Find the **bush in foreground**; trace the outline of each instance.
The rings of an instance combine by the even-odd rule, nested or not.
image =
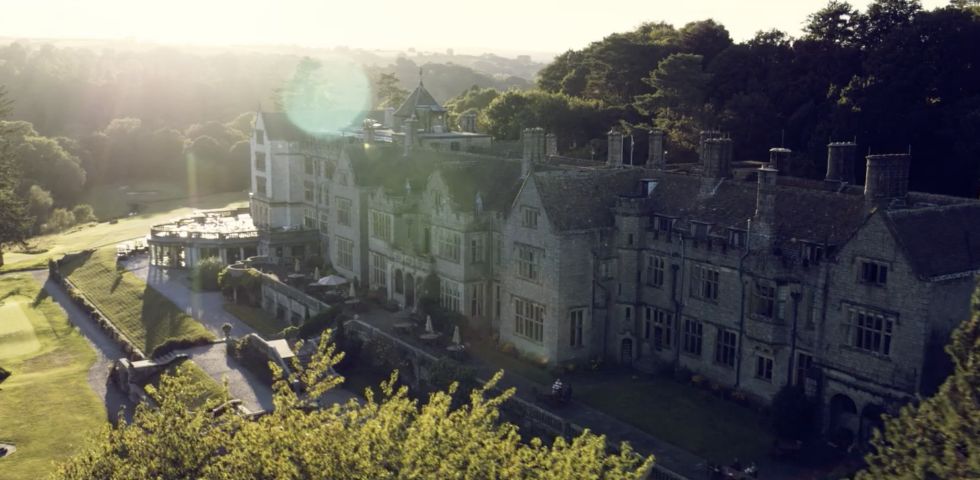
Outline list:
[[[624,444],[619,454],[607,454],[605,438],[587,432],[570,441],[558,438],[550,447],[537,438],[524,442],[515,425],[499,421],[499,405],[513,394],[513,389],[496,396],[491,393],[500,373],[485,388],[474,390],[463,407],[451,408],[456,386],[431,395],[424,404],[409,397],[406,388],[393,389],[393,379],[383,384],[380,399],[369,393],[363,405],[353,400],[343,405],[322,409],[308,408],[323,394],[343,381],[328,368],[342,357],[324,341],[306,370],[298,368],[293,378],[303,385],[304,396],[297,396],[282,379],[275,384],[275,411],[256,420],[245,419],[226,409],[214,415],[207,408],[190,411],[184,405],[194,389],[188,379],[180,375],[162,379],[159,389],[148,389],[160,407],[154,409],[140,404],[131,423],[105,429],[98,444],[59,467],[59,479],[191,478],[208,479],[254,478],[298,479],[495,478],[565,479],[578,478],[642,479],[654,459],[641,457]],[[217,406],[218,400],[210,400],[209,406]]]
[[[207,291],[215,291],[219,289],[219,275],[225,267],[223,263],[219,258],[214,257],[210,257],[199,260],[192,270],[191,277],[193,286],[197,289]]]

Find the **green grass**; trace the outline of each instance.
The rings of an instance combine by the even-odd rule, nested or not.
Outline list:
[[[554,380],[553,375],[549,374],[547,370],[522,359],[504,353],[498,350],[490,343],[476,340],[471,343],[470,354],[496,369],[503,369],[506,377],[508,373],[516,375],[539,384],[544,387],[549,387]]]
[[[189,409],[196,409],[205,405],[208,400],[215,399],[223,400],[226,396],[224,387],[213,379],[196,364],[190,360],[186,360],[181,362],[170,365],[163,373],[167,375],[184,375],[191,379],[191,390],[196,393],[186,404]],[[160,381],[160,375],[149,378],[148,383],[152,384],[156,387],[159,387]]]
[[[286,326],[271,315],[261,309],[245,305],[226,303],[224,309],[255,330],[259,335],[265,339],[269,339],[274,335],[282,331]]]
[[[0,305],[0,344],[4,347],[0,352],[0,361],[5,361],[10,359],[27,355],[38,351],[41,346],[25,308],[23,297],[11,297]]]
[[[5,266],[0,267],[0,272],[44,268],[49,258],[59,258],[66,253],[116,244],[131,239],[145,237],[149,232],[151,226],[167,222],[172,219],[188,215],[197,209],[217,209],[244,206],[247,199],[245,194],[236,192],[217,194],[195,198],[170,200],[149,204],[149,208],[141,215],[120,219],[117,224],[101,223],[93,223],[74,227],[68,231],[57,234],[35,237],[29,240],[31,253],[20,251],[4,251]]]
[[[92,206],[97,217],[101,219],[106,219],[124,216],[128,213],[129,205],[133,203],[146,204],[182,198],[187,196],[187,186],[170,182],[139,182],[130,184],[95,185],[87,189],[79,203],[84,203]]]
[[[40,292],[38,285],[26,275],[0,277],[0,298],[6,297],[0,319],[0,329],[14,330],[7,323],[16,316],[17,330],[24,333],[29,327],[39,346],[36,350],[28,351],[13,345],[22,341],[15,336],[0,335],[0,353],[3,357],[2,365],[13,373],[0,386],[0,442],[15,443],[17,452],[0,460],[0,478],[11,480],[45,478],[53,472],[55,464],[74,454],[106,424],[107,415],[104,406],[88,384],[87,375],[97,355],[81,335],[68,323],[64,311],[48,297]],[[8,296],[11,292],[18,290],[20,294]],[[22,323],[25,318],[30,323],[26,326]],[[15,314],[13,308],[21,311]]]
[[[143,280],[128,272],[116,271],[115,248],[102,248],[63,267],[62,271],[132,342],[149,354],[157,347],[169,340],[203,338],[214,339],[213,335],[201,324],[181,310],[167,298],[147,285]]]
[[[749,461],[763,457],[768,453],[773,437],[763,423],[763,417],[752,410],[713,396],[708,392],[666,377],[643,377],[636,379],[626,371],[582,374],[581,379],[571,378],[576,399],[616,417],[652,434],[657,437],[715,462],[729,462],[733,457]]]

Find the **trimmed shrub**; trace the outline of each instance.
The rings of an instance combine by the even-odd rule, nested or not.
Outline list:
[[[200,337],[181,338],[173,339],[169,339],[155,348],[149,355],[152,358],[163,356],[176,350],[180,350],[193,347],[207,345],[211,344],[211,339],[207,337]]]
[[[340,308],[335,306],[324,312],[320,312],[307,320],[299,327],[298,332],[299,337],[303,339],[309,339],[320,335],[325,330],[336,326],[336,321],[341,312]]]

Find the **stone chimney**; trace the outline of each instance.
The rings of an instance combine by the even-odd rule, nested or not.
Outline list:
[[[903,198],[907,195],[908,188],[910,161],[910,154],[884,154],[882,155],[867,155],[866,160],[866,174],[864,194],[866,199],[871,202]]]
[[[775,214],[776,204],[776,188],[779,171],[771,167],[762,167],[757,170],[757,191],[756,208],[753,223],[753,236],[758,236],[764,245],[771,245],[774,234],[774,229],[776,222]]]
[[[647,163],[648,168],[661,171],[666,168],[665,141],[665,134],[664,130],[658,129],[652,129],[649,133],[648,162]]]
[[[704,159],[704,150],[705,144],[708,140],[716,138],[724,138],[722,132],[714,130],[707,130],[705,131],[701,131],[699,135],[698,154],[700,158]]]
[[[833,142],[828,145],[827,170],[825,180],[831,182],[842,182],[851,184],[855,183],[855,162],[857,146],[854,142]]]
[[[414,115],[404,121],[404,155],[408,156],[415,144],[417,135],[417,120]]]
[[[731,138],[709,138],[704,140],[701,148],[702,176],[708,178],[717,179],[728,178],[731,176],[732,142]]]
[[[558,140],[556,134],[552,133],[547,133],[545,136],[545,156],[549,157],[558,156]]]
[[[789,161],[789,157],[792,151],[788,149],[779,147],[774,147],[769,150],[769,161],[768,168],[776,170],[783,175],[789,175],[792,169],[790,168]]]
[[[536,127],[534,128],[525,128],[522,132],[523,153],[522,160],[522,177],[525,177],[533,171],[534,164],[544,160],[545,146],[545,136],[543,128]]]
[[[623,165],[623,133],[614,126],[607,134],[607,166],[619,166]]]

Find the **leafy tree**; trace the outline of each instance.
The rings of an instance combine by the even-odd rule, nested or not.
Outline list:
[[[861,26],[864,21],[861,13],[846,1],[830,0],[826,6],[814,13],[808,16],[804,29],[807,38],[844,46],[856,45],[859,39]]]
[[[54,233],[63,231],[76,224],[76,221],[73,213],[67,209],[61,208],[56,208],[51,213],[46,223],[41,226],[41,233]]]
[[[38,226],[46,221],[51,212],[54,203],[50,193],[37,185],[32,185],[28,191],[27,202],[28,212],[34,219],[35,226]]]
[[[376,90],[375,94],[377,98],[378,106],[384,108],[388,107],[397,108],[401,105],[408,96],[409,92],[399,86],[399,79],[395,73],[382,73],[376,82]]]
[[[706,66],[721,52],[734,44],[726,28],[712,19],[702,21],[690,22],[680,29],[678,43],[681,51],[702,56]]]
[[[23,245],[29,235],[34,219],[30,216],[25,200],[15,192],[20,182],[20,171],[14,158],[10,153],[10,147],[5,135],[4,124],[0,121],[0,266],[4,265],[3,253],[5,248],[14,245]],[[6,96],[6,88],[0,84],[0,119],[4,118],[9,113],[12,103]]]
[[[473,110],[479,114],[484,113],[490,103],[500,95],[499,91],[493,88],[484,88],[477,85],[473,85],[455,97],[447,101],[444,106],[448,110],[450,124],[456,124],[460,115],[465,112]],[[482,120],[478,115],[478,123],[484,124],[486,120]]]
[[[4,131],[9,148],[9,153],[18,164],[23,177],[21,191],[26,191],[29,184],[36,184],[51,192],[58,203],[68,203],[79,195],[85,183],[86,176],[79,159],[67,151],[54,139],[42,136],[28,122],[17,122],[3,122],[0,126],[0,131]]]
[[[523,441],[516,426],[500,421],[499,406],[514,394],[512,389],[500,394],[492,393],[500,373],[484,388],[475,390],[465,399],[453,384],[447,391],[432,393],[424,404],[409,397],[406,387],[394,389],[397,372],[383,385],[380,397],[367,389],[366,400],[328,408],[311,408],[324,393],[344,381],[329,369],[342,358],[328,342],[323,342],[307,368],[299,366],[292,378],[303,386],[304,395],[295,394],[284,380],[275,384],[274,412],[257,419],[248,420],[225,408],[212,415],[211,408],[223,399],[211,400],[204,408],[190,410],[184,405],[198,393],[187,376],[165,377],[158,388],[149,390],[159,407],[138,406],[131,425],[121,421],[118,428],[105,430],[99,443],[59,467],[58,479],[196,478],[205,479],[250,478],[310,479],[361,478],[517,478],[550,479],[579,478],[640,479],[653,460],[641,458],[624,443],[619,454],[606,454],[605,438],[587,432],[571,441],[558,438],[550,447],[538,438]],[[277,377],[282,373],[273,363],[269,363]]]
[[[94,210],[92,206],[87,204],[78,204],[71,211],[77,224],[81,224],[85,223],[94,222],[98,220],[94,213]]]
[[[661,110],[669,109],[685,115],[695,117],[699,115],[704,105],[707,84],[711,78],[711,74],[704,72],[702,65],[703,57],[699,55],[683,53],[669,56],[658,64],[657,68],[643,81],[654,88],[654,93],[638,97],[636,101],[637,108],[644,114],[655,114]]]
[[[219,275],[225,267],[224,263],[218,258],[214,257],[200,259],[195,265],[191,273],[191,280],[195,288],[206,291],[215,291],[219,289]]]
[[[935,395],[918,404],[904,407],[898,416],[885,419],[884,431],[875,431],[872,441],[874,451],[866,457],[868,467],[856,477],[860,480],[884,478],[899,479],[939,479],[962,480],[980,478],[980,391],[977,387],[980,383],[980,298],[975,293],[972,310],[972,318],[964,322],[956,329],[946,350],[953,362],[954,370]]]
[[[860,26],[862,41],[865,47],[873,47],[881,42],[892,32],[906,28],[911,25],[916,15],[922,11],[922,6],[920,0],[877,0],[868,5],[866,15],[860,18],[864,23]]]

